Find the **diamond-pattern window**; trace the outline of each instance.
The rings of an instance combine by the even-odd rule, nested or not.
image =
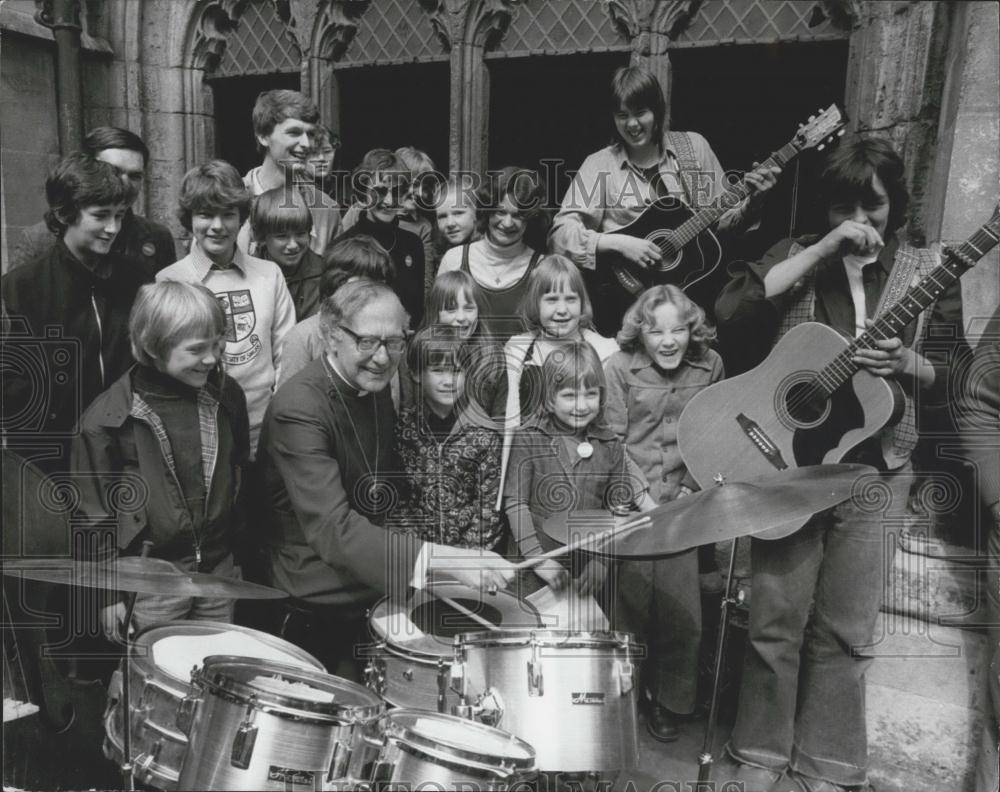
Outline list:
[[[360,19],[357,32],[339,63],[343,66],[358,66],[396,64],[408,62],[446,61],[450,57],[431,25],[429,17],[416,0],[378,0],[371,4]]]
[[[705,0],[690,24],[681,33],[673,46],[707,46],[723,43],[764,43],[782,40],[794,40],[798,41],[847,38],[849,33],[832,26],[827,19],[813,29],[807,26],[816,0]]]
[[[528,0],[516,8],[509,30],[495,50],[487,53],[485,57],[515,57],[548,54],[563,54],[588,51],[627,50],[628,44],[616,29],[601,3],[594,0]]]
[[[246,7],[235,28],[228,36],[226,48],[213,77],[226,77],[258,74],[299,73],[301,56],[298,47],[287,33],[285,25],[277,15],[273,0],[252,0]]]

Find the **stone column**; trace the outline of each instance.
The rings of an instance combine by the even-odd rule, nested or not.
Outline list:
[[[360,18],[368,6],[337,0],[333,0],[322,14],[315,14],[310,47],[302,49],[303,55],[302,85],[319,106],[321,119],[335,131],[340,131],[340,93],[336,64],[343,55],[356,33]]]
[[[630,65],[644,68],[655,75],[663,88],[666,108],[665,128],[669,128],[672,73],[669,55],[670,43],[690,21],[700,4],[700,0],[606,0],[605,8],[613,22],[630,44],[631,52]]]
[[[449,141],[450,171],[471,170],[479,172],[485,170],[488,160],[488,139],[489,75],[483,58],[484,52],[500,41],[508,28],[518,0],[421,0],[439,37],[450,54],[450,91],[452,112]]]

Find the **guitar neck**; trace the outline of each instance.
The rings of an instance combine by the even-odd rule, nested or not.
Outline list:
[[[875,349],[878,341],[897,337],[918,315],[929,307],[945,290],[953,284],[986,253],[1000,242],[1000,237],[987,224],[981,228],[957,250],[944,249],[943,254],[945,261],[908,290],[900,300],[876,320],[874,324],[857,338],[817,375],[815,383],[827,395],[831,394],[848,381],[860,367],[852,360],[858,349]]]
[[[685,245],[714,223],[725,213],[738,205],[753,192],[744,178],[737,183],[728,188],[716,201],[714,206],[699,211],[675,229],[673,234],[679,248]],[[794,142],[790,142],[775,152],[763,163],[762,167],[776,167],[783,168],[801,151]],[[692,194],[697,194],[700,185],[691,185]]]

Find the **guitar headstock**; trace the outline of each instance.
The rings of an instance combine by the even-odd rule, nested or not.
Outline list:
[[[793,143],[800,151],[813,148],[822,149],[844,133],[845,120],[838,106],[834,104],[810,117],[806,123],[800,126],[798,131],[793,139]]]

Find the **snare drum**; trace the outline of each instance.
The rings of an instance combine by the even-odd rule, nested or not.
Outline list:
[[[373,637],[378,641],[366,669],[366,685],[393,706],[447,712],[459,703],[458,695],[449,688],[450,668],[454,653],[454,636],[477,629],[482,626],[438,599],[442,595],[454,600],[483,618],[507,629],[541,627],[537,609],[508,591],[499,591],[495,595],[483,594],[457,583],[436,583],[426,590],[419,591],[404,604],[384,597],[369,613],[369,626]]]
[[[182,621],[153,626],[139,633],[130,645],[130,705],[132,709],[132,752],[135,778],[142,783],[163,790],[177,790],[178,776],[188,742],[186,737],[175,725],[178,705],[191,691],[190,679],[192,668],[201,666],[205,657],[212,654],[229,653],[276,660],[322,671],[319,661],[294,645],[274,636],[232,624],[198,621]],[[122,671],[118,669],[112,679],[104,722],[106,735],[104,743],[104,755],[119,765],[123,764],[123,710],[121,700]]]
[[[391,711],[365,729],[365,752],[356,753],[352,762],[352,779],[369,781],[374,790],[391,783],[391,789],[492,790],[506,790],[535,778],[535,751],[529,744],[505,732],[464,719],[427,711],[400,709]]]
[[[614,772],[637,765],[636,694],[635,685],[637,653],[628,634],[613,632],[581,632],[554,630],[534,630],[506,632],[480,632],[458,636],[455,641],[455,658],[452,668],[452,684],[464,699],[458,713],[512,733],[534,746],[539,771],[590,772]]]
[[[243,657],[221,656],[206,658],[203,668],[192,675],[195,691],[186,698],[178,712],[178,726],[188,734],[189,745],[178,781],[180,789],[253,790],[325,789],[347,779],[352,750],[363,741],[363,727],[383,713],[385,704],[363,686],[329,674]]]

